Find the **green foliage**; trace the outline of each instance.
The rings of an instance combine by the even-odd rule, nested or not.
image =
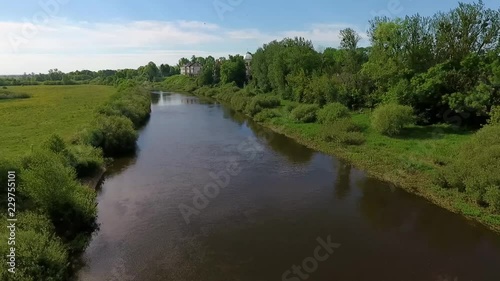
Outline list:
[[[44,146],[49,150],[55,153],[66,153],[67,151],[67,147],[65,142],[59,135],[55,134],[49,137],[49,139],[45,142]]]
[[[75,168],[78,177],[80,178],[90,176],[103,167],[105,163],[104,160],[102,150],[98,148],[93,147],[89,145],[72,145],[68,147],[68,154],[71,155],[71,161],[70,165]]]
[[[304,123],[311,123],[316,121],[316,116],[319,109],[319,105],[307,104],[301,104],[291,111],[291,117],[296,121]]]
[[[413,124],[415,119],[413,113],[412,107],[395,104],[387,104],[377,107],[374,111],[372,117],[372,127],[378,132],[385,135],[391,136],[398,135],[404,127]]]
[[[300,105],[300,103],[296,102],[287,102],[284,107],[286,112],[291,113],[294,109]]]
[[[0,90],[0,100],[7,99],[24,99],[32,97],[29,94],[25,93],[17,93],[5,90]]]
[[[100,109],[98,113],[110,116],[116,115],[121,116],[125,116],[131,120],[136,128],[137,128],[144,124],[148,119],[150,115],[151,109],[150,105],[151,101],[150,93],[144,88],[133,83],[131,84],[124,84],[119,86],[118,91],[107,104]]]
[[[336,100],[338,95],[338,90],[333,79],[332,79],[326,74],[321,75],[313,75],[309,82],[307,86],[302,100],[306,103],[313,103],[323,105],[329,102],[332,102]]]
[[[304,89],[307,84],[303,78],[310,75],[321,66],[321,56],[315,51],[311,41],[308,41],[303,38],[286,38],[280,41],[274,41],[267,44],[255,52],[252,62],[252,75],[258,88],[265,92],[275,90],[282,98],[298,100],[302,94]]]
[[[338,120],[338,119],[345,118],[350,116],[350,112],[349,109],[342,104],[335,102],[333,103],[328,104],[318,111],[317,117],[319,123],[328,124],[326,123],[331,123]]]
[[[321,127],[321,132],[320,136],[322,140],[341,144],[352,145],[359,145],[363,144],[366,140],[366,138],[362,132],[362,128],[358,125],[353,122],[350,118],[343,118],[341,119],[337,119],[330,123],[326,124]]]
[[[101,168],[104,164],[104,160],[102,155],[102,151],[89,145],[67,145],[61,137],[57,135],[53,135],[45,142],[44,147],[53,152],[63,157],[68,165],[75,169],[78,177],[83,177],[91,175]]]
[[[279,112],[278,112],[274,109],[265,109],[261,111],[254,116],[254,120],[258,122],[263,122],[271,119],[280,116]]]
[[[95,219],[97,210],[95,200],[95,191],[83,186],[76,181],[76,172],[71,166],[67,165],[63,156],[47,150],[36,150],[27,157],[23,159],[22,172],[22,181],[19,189],[20,193],[26,196],[36,210],[47,215],[50,219],[55,228],[57,234],[70,243],[79,239],[83,235],[91,233],[96,228]]]
[[[250,97],[238,95],[235,95],[231,98],[230,103],[232,108],[238,111],[244,111],[249,103],[251,102],[252,98]]]
[[[454,188],[467,194],[480,205],[489,205],[495,212],[500,213],[500,173],[500,142],[500,125],[487,125],[476,133],[459,151],[455,159],[443,169],[440,175],[440,182],[443,187]]]
[[[266,108],[273,108],[278,106],[281,104],[281,100],[278,97],[269,95],[260,95],[252,98],[250,102],[246,105],[245,112],[246,113],[251,116],[254,116],[261,111]]]
[[[167,78],[162,82],[160,83],[160,87],[167,90],[172,91],[186,92],[190,92],[194,91],[197,87],[197,84],[195,79],[191,77],[184,75],[175,75]]]
[[[102,161],[97,161],[101,158],[101,151],[106,156],[116,156],[134,151],[136,146],[136,142],[138,135],[135,129],[141,125],[149,118],[151,110],[150,106],[151,98],[149,93],[134,82],[130,82],[119,85],[117,94],[114,95],[108,104],[100,109],[98,115],[89,127],[82,130],[72,137],[71,143],[79,145],[74,147],[70,150],[73,154],[72,163],[75,163],[80,175],[98,166]],[[89,145],[97,149],[86,147],[84,145]]]
[[[493,106],[490,111],[489,114],[490,119],[488,121],[489,124],[494,125],[500,125],[500,105],[498,106]]]
[[[67,280],[69,271],[69,265],[68,261],[69,257],[67,248],[55,234],[53,225],[46,216],[32,212],[20,212],[17,216],[19,224],[16,224],[16,271],[15,275],[7,271],[7,266],[0,267],[0,279],[6,281],[13,280],[43,280],[60,281]],[[6,243],[0,244],[0,252],[5,254],[9,253],[10,246]],[[3,237],[8,237],[8,229],[4,226],[0,232]],[[2,215],[0,218],[5,221],[7,219]]]
[[[83,136],[83,139],[91,142],[85,143],[93,146],[101,148],[105,156],[116,156],[121,154],[133,152],[136,146],[136,142],[138,135],[131,120],[125,117],[121,116],[100,116],[94,123],[94,128],[87,132],[87,136]]]
[[[224,84],[216,89],[216,93],[215,98],[222,101],[230,103],[232,98],[235,96],[244,96],[242,90],[236,85],[237,84],[233,82],[228,84]]]
[[[196,96],[201,96],[213,98],[214,97],[219,93],[217,88],[215,87],[205,85],[197,89],[193,92]]]
[[[244,58],[239,55],[234,56],[229,56],[228,60],[222,63],[220,70],[221,80],[222,83],[231,83],[233,82],[240,87],[242,87],[246,80],[246,68]]]

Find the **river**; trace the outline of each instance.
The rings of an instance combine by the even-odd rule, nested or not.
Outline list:
[[[98,221],[100,226],[83,256],[85,265],[78,273],[78,280],[154,281],[175,280],[227,281],[318,280],[393,280],[424,281],[500,280],[500,236],[422,199],[371,177],[334,157],[311,150],[282,135],[276,134],[224,106],[185,95],[164,93],[153,95],[151,120],[140,132],[136,156],[117,160],[107,173],[98,193]]]

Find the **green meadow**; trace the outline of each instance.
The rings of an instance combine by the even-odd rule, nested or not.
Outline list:
[[[116,90],[112,86],[90,85],[70,85],[68,86],[23,86],[9,87],[8,91],[14,93],[25,93],[31,96],[30,98],[16,99],[6,99],[0,100],[0,156],[9,159],[16,158],[26,154],[32,146],[37,147],[50,136],[55,133],[66,139],[70,138],[81,128],[88,125],[93,119],[97,108],[107,102]]]

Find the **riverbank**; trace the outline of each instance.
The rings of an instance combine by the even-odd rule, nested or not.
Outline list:
[[[33,90],[32,97],[24,100],[17,100],[3,104],[8,109],[6,113],[6,136],[23,134],[19,138],[2,139],[6,152],[5,159],[0,161],[0,185],[7,186],[7,175],[14,171],[17,175],[15,186],[8,190],[15,201],[9,198],[8,203],[18,203],[22,208],[16,213],[15,209],[8,214],[0,215],[5,220],[14,218],[20,222],[16,235],[15,259],[16,280],[46,279],[57,280],[69,280],[74,273],[76,263],[92,238],[92,234],[97,228],[97,194],[95,188],[103,177],[106,165],[113,157],[119,157],[135,150],[138,136],[138,129],[147,122],[151,111],[151,97],[148,89],[131,81],[120,84],[116,89],[102,86],[103,92],[85,92],[97,88],[93,86],[72,86],[56,88],[48,86],[24,87],[28,92]],[[2,266],[0,273],[0,280],[12,280],[12,273]],[[5,253],[13,250],[6,243],[0,246],[0,252]],[[4,189],[1,201],[7,206],[7,189]],[[19,130],[20,126],[35,126],[35,130]],[[9,229],[3,229],[0,234],[6,236]],[[31,120],[33,122],[20,122],[19,118]],[[26,144],[18,141],[21,139],[30,141]],[[19,142],[10,144],[14,139]],[[82,111],[84,115],[74,113]]]
[[[365,171],[372,176],[423,197],[437,205],[451,211],[462,215],[473,222],[481,223],[496,232],[500,232],[500,215],[493,210],[479,206],[466,194],[453,189],[446,189],[441,187],[436,183],[440,170],[444,166],[452,161],[460,147],[469,140],[473,132],[461,130],[450,125],[414,126],[405,129],[402,135],[398,137],[389,137],[378,134],[370,127],[370,110],[361,111],[352,113],[352,121],[361,128],[365,139],[361,145],[347,145],[329,142],[321,138],[323,127],[316,123],[301,123],[294,120],[290,115],[290,109],[297,105],[282,100],[279,106],[270,110],[267,114],[252,117],[259,123],[277,132],[288,136],[300,143],[314,149],[340,158]],[[163,90],[176,91],[194,94],[198,96],[215,98],[231,108],[235,109],[235,103],[226,97],[232,95],[244,95],[244,90],[230,86],[197,88],[194,83],[184,79],[185,86],[177,81],[175,86],[164,84]]]
[[[105,166],[101,166],[92,176],[86,177],[80,180],[82,184],[86,186],[95,190],[97,189],[99,184],[102,180],[104,178],[104,174],[105,174],[107,170]]]

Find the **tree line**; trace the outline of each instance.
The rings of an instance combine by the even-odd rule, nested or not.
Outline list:
[[[359,47],[360,35],[350,27],[340,31],[340,47],[317,51],[311,41],[301,38],[286,38],[280,41],[276,40],[263,45],[254,52],[251,64],[251,79],[247,81],[244,58],[239,55],[217,60],[212,57],[194,59],[203,65],[203,72],[198,78],[198,86],[235,82],[240,88],[245,84],[259,92],[272,93],[285,100],[322,105],[332,102],[339,102],[351,109],[371,108],[384,103],[397,103],[414,107],[419,124],[432,124],[445,121],[450,114],[463,114],[464,124],[475,126],[485,123],[493,106],[500,104],[500,10],[486,8],[483,1],[471,4],[461,3],[457,8],[427,17],[416,15],[393,19],[385,17],[378,17],[370,21],[369,38],[372,46]]]

